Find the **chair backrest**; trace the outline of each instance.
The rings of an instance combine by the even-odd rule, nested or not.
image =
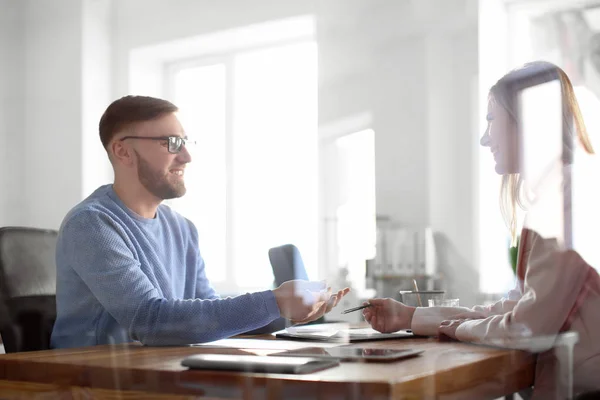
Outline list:
[[[307,273],[300,253],[297,247],[291,244],[287,244],[277,247],[271,248],[268,253],[275,279],[276,286],[280,286],[283,282],[296,279],[308,280]]]
[[[287,281],[296,279],[309,280],[300,252],[296,246],[292,244],[288,244],[277,247],[271,248],[268,253],[275,279],[275,285],[278,286]],[[312,322],[312,324],[324,323],[324,318],[322,317]]]
[[[58,231],[21,227],[6,227],[0,229],[0,331],[6,352],[26,351],[48,349],[52,329],[56,316],[56,273],[55,254]]]

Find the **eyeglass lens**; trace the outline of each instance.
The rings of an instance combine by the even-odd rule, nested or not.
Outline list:
[[[168,143],[168,151],[172,153],[177,153],[180,151],[184,141],[181,137],[170,137]]]

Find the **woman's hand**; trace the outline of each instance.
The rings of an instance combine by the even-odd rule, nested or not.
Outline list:
[[[363,310],[363,315],[366,321],[370,324],[373,329],[383,333],[389,333],[398,331],[404,329],[410,329],[415,308],[407,306],[400,302],[389,298],[385,299],[372,299],[363,304],[370,304],[371,306]]]
[[[439,335],[439,339],[443,341],[446,340],[458,340],[456,337],[456,331],[459,326],[466,321],[470,319],[460,319],[448,320],[442,321],[438,330]]]

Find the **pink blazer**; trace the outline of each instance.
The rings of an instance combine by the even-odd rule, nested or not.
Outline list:
[[[417,308],[413,317],[411,329],[418,335],[435,335],[442,320],[469,318],[457,328],[456,335],[459,340],[473,343],[511,346],[511,340],[519,338],[553,335],[569,330],[579,332],[579,341],[574,348],[574,393],[600,389],[600,277],[594,268],[588,265],[577,252],[570,250],[565,251],[559,250],[555,239],[543,239],[532,230],[523,229],[517,267],[518,284],[506,297],[489,306],[476,306],[471,309],[441,307]],[[552,350],[538,354],[533,398],[556,398],[556,371],[558,366]]]

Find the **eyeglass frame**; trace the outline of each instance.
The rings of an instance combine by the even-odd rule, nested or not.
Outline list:
[[[160,141],[167,141],[167,149],[169,153],[174,154],[178,154],[187,143],[195,145],[196,141],[188,139],[187,137],[175,136],[163,136],[159,137],[141,136],[126,136],[120,139],[120,141],[123,141],[127,139],[140,139]],[[172,150],[172,142],[180,142],[180,144],[177,148],[177,150]],[[177,144],[173,144],[174,147]]]

